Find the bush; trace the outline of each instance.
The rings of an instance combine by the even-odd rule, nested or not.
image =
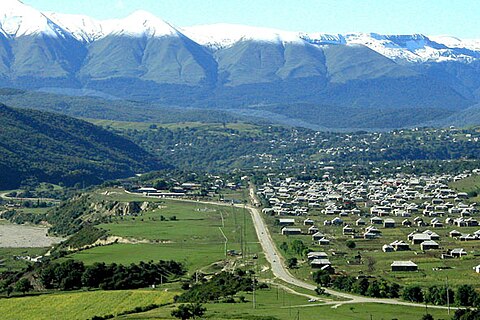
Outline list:
[[[352,240],[347,240],[346,242],[346,246],[350,249],[352,249],[356,248],[356,243]]]

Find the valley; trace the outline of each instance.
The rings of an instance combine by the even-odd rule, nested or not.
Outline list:
[[[464,3],[426,1],[312,1],[300,3],[271,1],[210,2],[114,1],[0,0],[0,318],[8,320],[39,319],[132,319],[293,320],[307,319],[370,320],[480,320],[480,42],[475,22],[480,5],[472,0]]]

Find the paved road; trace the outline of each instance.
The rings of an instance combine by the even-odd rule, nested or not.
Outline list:
[[[281,255],[278,251],[267,227],[262,217],[259,209],[255,207],[247,206],[247,209],[251,212],[253,221],[258,238],[265,254],[266,258],[271,265],[272,271],[276,277],[290,284],[310,290],[315,290],[316,286],[301,280],[291,275],[287,268],[286,268]],[[338,306],[343,304],[360,303],[378,303],[399,305],[425,307],[425,305],[421,304],[411,303],[394,299],[381,299],[358,296],[334,290],[328,288],[324,288],[326,292],[332,295],[347,299],[347,301],[339,301],[326,303]],[[258,200],[252,187],[250,189],[250,195],[253,203],[258,203]],[[428,307],[433,308],[447,309],[447,307],[429,305]]]
[[[266,258],[270,264],[273,273],[276,277],[285,282],[308,290],[315,290],[316,286],[301,280],[292,276],[285,266],[282,256],[278,251],[258,208],[248,205],[244,207],[250,211],[255,229]],[[395,299],[381,299],[365,297],[334,290],[328,288],[324,288],[326,293],[346,299],[346,301],[331,301],[320,305],[333,305],[334,308],[344,304],[365,303],[379,303],[397,305],[402,305],[412,307],[425,307],[425,304],[411,303]],[[225,206],[231,206],[231,204],[212,201],[203,201],[180,199],[172,199],[175,200]],[[254,188],[251,186],[249,191],[252,203],[256,204],[260,203],[255,194]],[[428,305],[428,308],[443,309],[447,309],[447,307],[441,306]],[[317,304],[310,304],[303,307],[315,306]],[[243,208],[243,204],[234,205]],[[452,310],[457,308],[451,308]]]

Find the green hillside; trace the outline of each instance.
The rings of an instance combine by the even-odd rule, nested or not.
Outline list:
[[[39,111],[14,109],[0,104],[0,189],[6,189],[18,187],[22,181],[32,178],[41,181],[71,185],[78,183],[87,184],[98,183],[104,180],[109,179],[130,176],[137,172],[143,172],[161,168],[161,164],[148,153],[129,140],[89,123],[68,117]]]

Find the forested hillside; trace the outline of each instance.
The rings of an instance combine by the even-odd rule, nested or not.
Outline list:
[[[26,179],[71,185],[78,183],[87,184],[98,183],[104,180],[109,179],[129,176],[135,173],[148,171],[162,168],[162,164],[155,160],[153,156],[129,140],[89,123],[65,116],[38,111],[14,109],[0,104],[0,188],[5,189],[18,187]]]

